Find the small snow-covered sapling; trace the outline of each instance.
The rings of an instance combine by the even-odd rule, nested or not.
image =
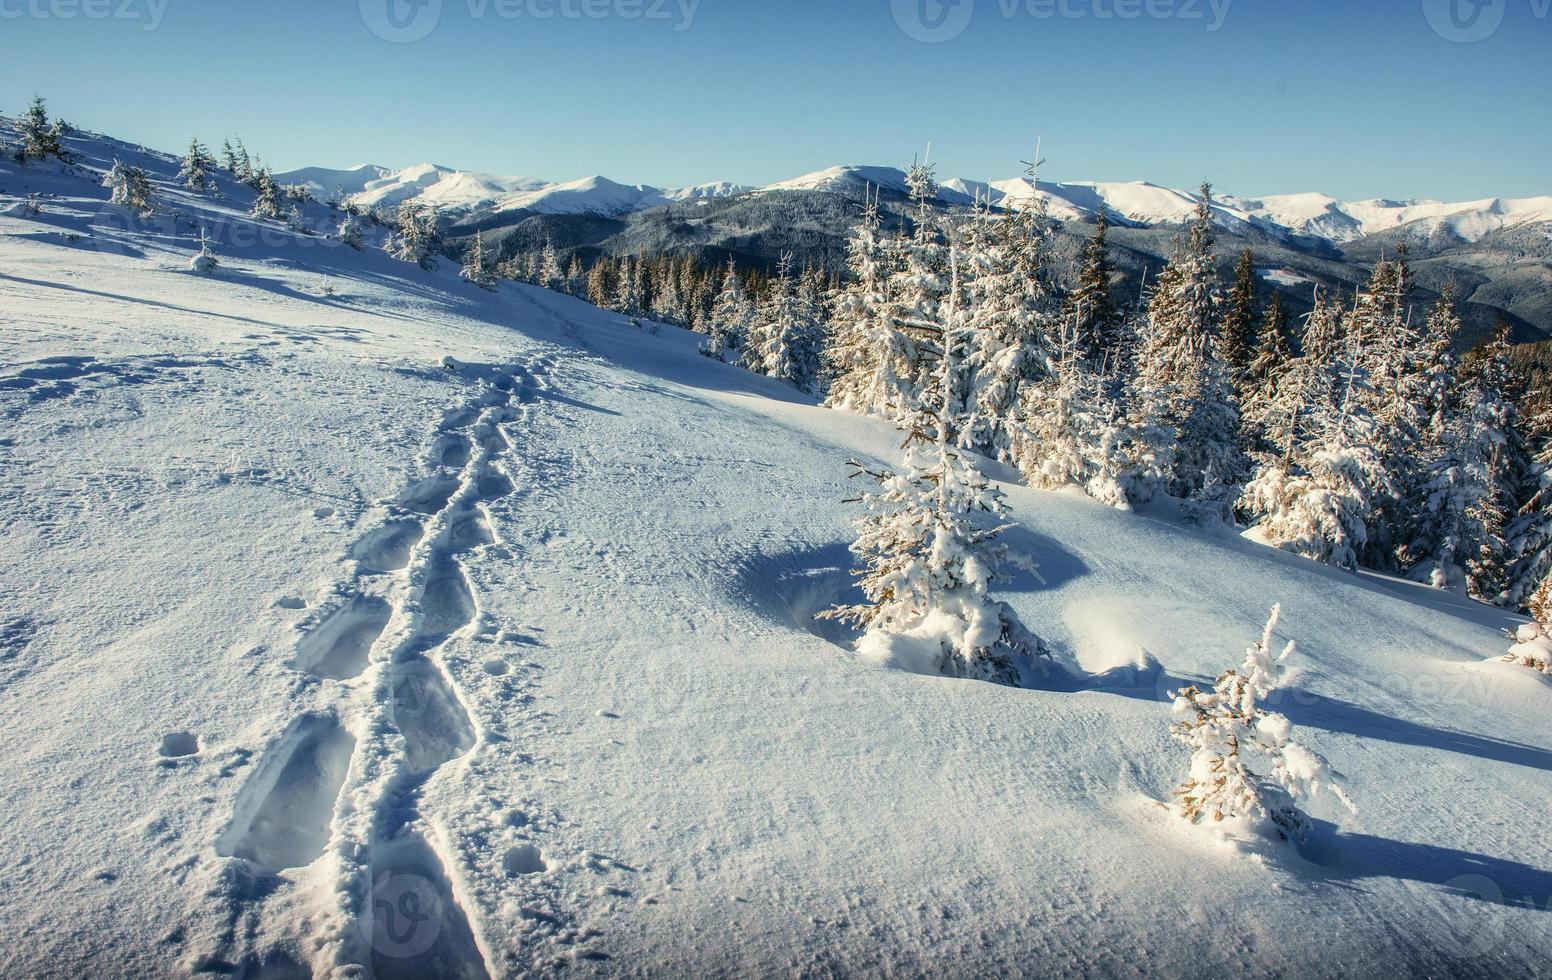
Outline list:
[[[1272,652],[1272,636],[1281,612],[1275,605],[1261,638],[1249,647],[1240,666],[1220,674],[1211,690],[1204,691],[1194,685],[1174,694],[1172,734],[1193,749],[1188,777],[1175,791],[1178,812],[1193,824],[1209,824],[1231,833],[1284,839],[1303,838],[1310,824],[1297,802],[1327,789],[1352,811],[1356,811],[1325,759],[1291,739],[1292,725],[1284,715],[1266,710],[1263,702],[1284,678],[1284,663],[1296,649],[1291,640],[1278,655]],[[1265,775],[1251,769],[1251,760],[1258,755],[1271,769]]]

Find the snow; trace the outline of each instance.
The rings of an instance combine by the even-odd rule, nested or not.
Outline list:
[[[1284,268],[1257,268],[1256,272],[1264,281],[1287,287],[1314,286],[1314,280],[1297,272]]]
[[[395,207],[408,201],[433,206],[439,210],[462,211],[489,208],[499,211],[526,210],[552,214],[597,213],[613,216],[668,203],[737,196],[750,188],[723,181],[684,187],[662,189],[643,185],[623,185],[600,176],[559,183],[537,178],[503,176],[466,172],[428,163],[397,170],[373,165],[363,165],[342,170],[306,168],[275,175],[280,184],[304,184],[320,199],[326,199],[340,187],[362,207]]]
[[[696,187],[664,190],[644,185],[626,186],[600,176],[593,176],[575,181],[550,185],[525,193],[506,195],[496,204],[496,211],[526,210],[549,214],[594,213],[616,216],[672,202],[731,196],[742,192],[743,188],[730,184],[709,184]]]
[[[1537,975],[1551,952],[1552,854],[1536,832],[1552,802],[1547,680],[1501,658],[1513,617],[1428,588],[1324,568],[1251,542],[1190,531],[1150,510],[1123,514],[1078,496],[1004,485],[1016,529],[1006,539],[1041,567],[997,592],[1076,671],[1070,684],[1032,691],[876,668],[805,614],[845,599],[844,552],[856,514],[845,460],[897,464],[897,433],[696,353],[700,338],[665,325],[657,336],[571,298],[505,282],[495,293],[383,256],[378,238],[361,254],[245,217],[252,194],[223,178],[221,200],[194,198],[171,182],[177,161],[84,137],[70,140],[92,173],[0,162],[4,193],[45,195],[41,216],[0,216],[0,471],[0,787],[0,918],[4,975],[340,972],[341,976],[588,974]],[[1308,803],[1316,828],[1300,855],[1250,857],[1220,846],[1162,806],[1189,762],[1169,733],[1170,691],[1211,680],[1255,636],[1274,601],[1285,611],[1277,639],[1298,639],[1297,676],[1269,702],[1341,774],[1360,814],[1318,797]],[[163,206],[195,220],[132,223],[106,207],[99,174],[115,154],[152,172]],[[199,223],[220,246],[217,270],[190,275]],[[310,204],[307,222],[326,229],[338,219]]]
[[[905,193],[905,172],[892,166],[848,165],[831,167],[757,188],[727,181],[668,188],[622,183],[597,175],[564,182],[467,172],[427,162],[398,170],[370,164],[341,169],[309,167],[274,175],[278,183],[306,185],[322,200],[341,187],[365,207],[393,206],[412,201],[455,212],[484,209],[560,214],[594,213],[617,216],[669,203],[721,199],[753,192],[826,191],[860,198],[868,185]],[[1496,230],[1552,221],[1552,196],[1458,202],[1372,200],[1348,203],[1318,192],[1243,198],[1224,194],[1215,203],[1215,222],[1240,233],[1256,227],[1280,234],[1313,237],[1339,243],[1409,226],[1427,235],[1441,230],[1471,243]],[[1195,209],[1195,192],[1139,180],[1122,182],[1084,181],[1040,182],[1039,191],[1057,220],[1090,222],[1103,210],[1113,223],[1134,225],[1183,224]],[[986,181],[955,177],[940,181],[940,200],[951,205],[967,205],[978,199],[1003,207],[1027,200],[1035,193],[1026,177]]]

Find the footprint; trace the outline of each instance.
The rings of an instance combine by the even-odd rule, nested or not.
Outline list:
[[[367,664],[371,647],[384,630],[391,616],[391,609],[385,600],[375,597],[357,595],[332,614],[297,645],[296,665],[318,677],[340,680],[347,680],[358,676]]]
[[[488,980],[489,973],[466,917],[435,852],[414,832],[406,832],[396,839],[374,844],[369,910],[359,921],[371,953],[372,974],[379,980],[417,980],[427,977],[444,977],[456,980]]]
[[[544,873],[549,869],[539,849],[535,845],[525,843],[513,847],[507,850],[503,858],[503,866],[510,877]]]
[[[515,488],[509,479],[500,473],[491,471],[480,476],[477,482],[477,492],[483,500],[491,501],[504,497],[513,492]]]
[[[466,553],[478,547],[494,543],[494,537],[483,515],[477,511],[472,510],[461,513],[453,520],[449,532],[449,543],[456,555]]]
[[[474,428],[473,433],[481,448],[488,454],[494,455],[506,452],[511,448],[507,439],[495,425],[488,423],[482,423]]]
[[[422,514],[433,515],[443,509],[459,485],[458,481],[444,477],[435,477],[420,483],[410,490],[401,501],[403,507]]]
[[[333,717],[307,716],[297,720],[271,751],[272,756],[238,796],[235,818],[215,844],[219,855],[245,859],[266,870],[275,871],[306,866],[322,854],[329,840],[330,824],[338,795],[348,770],[355,740]]]
[[[423,528],[418,522],[407,520],[389,522],[365,535],[350,551],[349,556],[371,571],[380,572],[396,571],[407,567],[412,549],[421,539],[424,533]]]
[[[421,628],[422,635],[429,638],[450,635],[469,623],[474,617],[476,610],[472,594],[466,578],[460,567],[454,562],[444,559],[433,565],[427,579],[422,598],[423,618]]]
[[[499,659],[492,659],[484,662],[482,668],[486,674],[499,677],[507,674],[510,669],[509,665],[504,661]]]
[[[475,734],[467,714],[440,670],[428,660],[415,659],[396,666],[392,696],[394,720],[405,740],[406,750],[405,764],[408,772],[417,775],[429,774],[442,765],[467,753],[474,746]]]
[[[468,464],[471,457],[471,446],[469,441],[465,436],[458,434],[450,434],[443,437],[438,441],[435,453],[441,465],[456,469],[461,469]]]
[[[463,428],[472,424],[477,419],[478,414],[475,410],[466,408],[450,410],[444,414],[440,429],[446,431]]]
[[[176,732],[163,735],[158,750],[160,755],[165,758],[181,758],[196,755],[199,751],[198,737],[194,733],[184,732]]]

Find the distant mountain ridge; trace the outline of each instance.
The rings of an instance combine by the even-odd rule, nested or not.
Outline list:
[[[870,186],[898,195],[905,194],[905,172],[895,167],[851,165],[832,167],[757,188],[725,181],[675,188],[620,183],[599,175],[563,182],[467,172],[429,163],[397,170],[369,164],[345,169],[307,168],[276,175],[281,182],[305,184],[321,197],[340,189],[365,206],[394,206],[412,200],[457,214],[592,214],[615,217],[669,204],[791,191],[830,193],[859,200]],[[1248,197],[1226,194],[1213,201],[1217,223],[1236,232],[1261,231],[1278,237],[1316,239],[1338,245],[1404,229],[1417,236],[1445,236],[1468,244],[1496,231],[1541,225],[1552,236],[1552,195],[1517,199],[1493,198],[1473,201],[1391,200],[1345,201],[1318,192]],[[1112,223],[1136,227],[1182,224],[1197,207],[1196,193],[1147,182],[1041,181],[1037,190],[1026,178],[981,181],[955,177],[941,181],[939,199],[946,206],[968,206],[979,200],[999,207],[1016,205],[1039,193],[1057,220],[1091,222],[1102,212]]]

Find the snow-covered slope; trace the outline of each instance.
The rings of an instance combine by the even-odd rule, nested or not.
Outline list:
[[[742,192],[743,188],[734,185],[719,183],[665,190],[643,185],[623,185],[598,175],[566,183],[548,185],[531,192],[507,195],[500,198],[494,204],[494,211],[529,211],[552,214],[594,213],[612,216],[628,213],[673,202],[732,196]]]
[[[307,168],[275,175],[282,184],[306,184],[318,198],[325,198],[339,187],[363,207],[393,207],[411,200],[450,212],[489,208],[497,212],[521,210],[553,214],[594,213],[616,215],[674,202],[733,196],[749,189],[723,181],[686,187],[662,189],[643,185],[623,185],[600,176],[559,183],[536,178],[500,176],[472,173],[432,164],[422,164],[397,171],[369,164],[344,170]]]
[[[1238,539],[1209,539],[1156,515],[1121,515],[1080,497],[1007,486],[1020,546],[1041,564],[1001,592],[1074,671],[1052,690],[1020,691],[867,668],[809,614],[845,596],[852,507],[845,460],[894,461],[898,435],[878,422],[820,408],[779,385],[697,355],[697,338],[665,326],[659,336],[570,298],[511,283],[490,294],[456,279],[246,219],[246,191],[224,181],[222,201],[194,199],[168,185],[172,161],[82,139],[71,142],[89,169],[121,154],[161,177],[163,218],[135,222],[106,206],[92,170],[0,163],[0,194],[43,193],[41,217],[0,217],[0,709],[0,920],[4,976],[236,974],[240,976],[813,975],[1536,976],[1551,953],[1552,855],[1541,829],[1552,800],[1552,686],[1539,674],[1498,661],[1509,616],[1413,585],[1341,574]],[[1348,778],[1358,817],[1317,799],[1318,831],[1302,852],[1247,856],[1185,827],[1160,806],[1184,772],[1185,751],[1169,739],[1167,691],[1235,664],[1276,600],[1301,673],[1274,703]],[[203,224],[223,262],[212,277],[187,272]]]
[[[1378,201],[1345,202],[1317,193],[1249,198],[1218,196],[1214,211],[1216,222],[1238,231],[1254,226],[1271,231],[1342,242],[1410,226],[1425,235],[1442,230],[1464,241],[1475,241],[1491,231],[1531,224],[1552,224],[1552,197],[1448,203],[1432,201]],[[1093,220],[1102,209],[1111,221],[1131,225],[1177,225],[1189,220],[1197,205],[1196,193],[1145,182],[1040,182],[1039,190],[1054,217],[1063,220]],[[766,186],[761,191],[814,190],[860,196],[867,185],[905,192],[905,174],[894,167],[843,165]],[[943,202],[960,205],[983,199],[999,207],[1030,200],[1035,190],[1026,177],[989,182],[950,177],[941,182]]]
[[[1383,200],[1344,202],[1317,193],[1248,199],[1227,199],[1227,203],[1262,221],[1298,234],[1342,242],[1406,227],[1427,235],[1440,231],[1471,243],[1496,230],[1539,223],[1552,225],[1552,196],[1518,199],[1494,199],[1457,203]]]
[[[552,185],[540,178],[508,177],[466,172],[429,163],[398,170],[369,165],[343,170],[312,168],[277,174],[276,179],[284,184],[300,183],[309,186],[317,197],[324,198],[340,187],[363,207],[392,207],[412,200],[446,210],[470,209],[515,194],[529,193]]]

